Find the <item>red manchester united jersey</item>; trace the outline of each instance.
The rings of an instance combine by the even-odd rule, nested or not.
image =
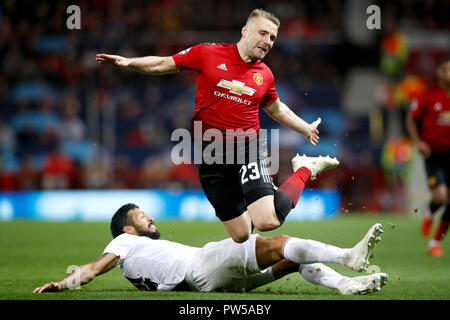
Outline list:
[[[225,129],[241,129],[246,130],[250,129],[259,130],[259,108],[268,105],[278,98],[274,85],[274,77],[270,69],[260,61],[249,63],[244,62],[240,56],[236,45],[220,44],[198,44],[172,56],[178,68],[183,69],[192,69],[198,71],[197,83],[193,121],[201,120],[203,131],[209,128],[216,128],[225,133]]]
[[[445,92],[440,86],[419,98],[412,100],[410,110],[411,115],[416,119],[421,120],[421,138],[428,143],[434,152],[439,152],[450,151],[450,95]]]

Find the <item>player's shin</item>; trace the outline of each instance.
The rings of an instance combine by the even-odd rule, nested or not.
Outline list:
[[[307,264],[320,262],[321,263],[334,263],[342,265],[347,265],[347,264],[351,258],[351,249],[345,249],[326,244],[313,240],[308,240],[291,237],[284,243],[283,250],[283,256],[289,260],[301,264]]]
[[[433,202],[435,201],[430,201],[429,206],[429,211],[426,211],[425,214],[428,215],[429,218],[432,218],[436,211],[441,208],[442,204],[441,203]]]
[[[256,288],[272,282],[276,280],[273,273],[272,268],[273,267],[268,267],[260,272],[247,278],[245,282],[245,288],[241,288],[248,292]]]
[[[289,274],[293,273],[298,272],[299,268],[299,264],[293,262],[285,259],[279,261],[271,266],[254,275],[250,276],[247,280],[247,286],[246,291],[249,291],[253,289],[264,285],[274,281],[280,279]]]
[[[276,214],[281,226],[285,220],[291,209],[295,207],[300,197],[305,186],[306,181],[310,178],[311,172],[306,168],[301,168],[293,173],[280,187],[275,193],[274,198],[274,205]]]
[[[312,264],[302,264],[299,269],[300,273],[304,279],[311,283],[323,286],[327,288],[333,289],[337,289],[339,284],[344,280],[348,278],[346,277],[336,272],[336,271],[325,265],[320,263],[316,263]]]
[[[287,216],[291,210],[292,208],[292,203],[288,196],[283,192],[279,190],[277,190],[274,195],[274,202],[275,212],[278,219],[280,223],[280,227],[283,224]]]
[[[450,223],[450,205],[447,205],[446,209],[443,214],[439,225],[435,233],[434,240],[437,241],[441,241],[445,235],[448,231]]]
[[[295,207],[302,193],[306,183],[311,175],[311,171],[305,167],[301,167],[290,176],[279,188],[276,192],[282,192],[290,199],[292,208]]]

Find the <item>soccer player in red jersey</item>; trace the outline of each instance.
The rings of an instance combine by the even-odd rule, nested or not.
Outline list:
[[[232,129],[250,133],[246,138],[242,151],[247,159],[244,163],[221,163],[200,163],[199,174],[202,187],[207,197],[213,206],[218,217],[234,241],[242,242],[248,239],[254,226],[261,231],[273,230],[281,225],[290,211],[297,203],[307,181],[323,171],[336,167],[340,163],[334,158],[297,156],[293,158],[294,174],[277,189],[272,183],[267,162],[267,154],[260,153],[251,159],[250,144],[256,141],[264,147],[265,137],[260,132],[258,113],[261,108],[277,122],[303,135],[310,144],[316,145],[319,139],[317,128],[321,121],[320,117],[312,123],[306,123],[278,98],[274,83],[274,76],[268,67],[261,61],[272,47],[277,37],[280,21],[272,13],[259,9],[254,9],[241,31],[242,36],[238,43],[230,45],[209,43],[199,44],[171,56],[164,57],[154,56],[131,58],[106,54],[97,54],[96,59],[100,64],[111,64],[128,69],[156,75],[175,73],[181,70],[189,69],[198,71],[194,114],[192,120],[195,147],[195,124],[201,123],[201,138],[210,128],[224,134],[225,145],[231,140],[233,152],[237,149],[234,136],[230,137],[228,130]],[[202,139],[202,152],[207,144]]]
[[[450,191],[449,187],[450,181],[450,59],[448,58],[440,62],[437,69],[437,75],[439,86],[421,97],[412,101],[410,111],[407,117],[407,129],[413,141],[417,146],[420,153],[424,156],[429,186],[431,190],[432,196],[428,209],[425,214],[422,224],[422,233],[426,238],[430,235],[434,213],[442,206],[446,206],[439,225],[434,236],[430,241],[428,251],[429,254],[436,257],[442,257],[443,253],[440,244],[442,239],[448,230],[450,222]]]

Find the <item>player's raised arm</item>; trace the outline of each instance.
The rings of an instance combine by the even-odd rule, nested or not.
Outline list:
[[[102,274],[112,269],[116,265],[119,260],[119,256],[117,256],[111,253],[106,253],[101,256],[92,262],[88,264],[81,266],[77,268],[69,275],[60,281],[47,283],[41,286],[34,289],[32,293],[38,293],[54,291],[62,291],[68,289],[73,288],[77,286],[86,284],[92,280],[97,276]]]
[[[420,138],[420,136],[418,126],[416,121],[410,113],[408,113],[406,117],[406,125],[407,131],[411,138],[414,144],[416,144],[420,153],[425,157],[429,157],[431,153],[431,149],[429,145],[424,141]]]
[[[96,61],[100,64],[111,64],[127,69],[140,72],[152,74],[154,75],[169,74],[178,72],[179,70],[171,56],[162,57],[158,56],[148,56],[144,57],[128,58],[117,55],[113,55],[102,53],[96,55]]]
[[[305,136],[305,139],[313,145],[315,146],[318,142],[319,138],[319,132],[317,128],[321,121],[321,118],[319,118],[310,124],[305,121],[299,117],[286,105],[278,99],[263,108],[270,117],[279,123]]]

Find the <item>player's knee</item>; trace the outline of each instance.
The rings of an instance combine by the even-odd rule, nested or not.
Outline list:
[[[292,237],[287,235],[282,234],[282,235],[275,236],[273,237],[276,241],[277,242],[282,243],[280,244],[284,244],[284,242],[290,238]]]
[[[447,204],[448,202],[448,200],[447,195],[439,193],[435,193],[437,194],[433,194],[432,200],[435,204],[442,205]]]
[[[442,205],[447,204],[448,202],[448,192],[445,187],[440,186],[438,187],[432,191],[432,200],[435,204]]]
[[[262,221],[254,222],[255,228],[261,231],[270,231],[275,229],[279,227],[280,225],[280,223],[276,217],[271,218],[273,219],[269,219]]]
[[[242,243],[246,241],[250,237],[250,233],[245,233],[247,234],[235,234],[231,235],[232,240],[237,243]]]

